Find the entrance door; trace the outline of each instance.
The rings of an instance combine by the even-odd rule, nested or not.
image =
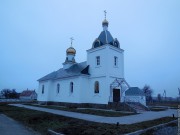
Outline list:
[[[120,89],[113,89],[113,102],[119,102],[120,100]]]

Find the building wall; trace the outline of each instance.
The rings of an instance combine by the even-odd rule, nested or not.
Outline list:
[[[38,101],[46,101],[63,102],[80,103],[80,88],[81,84],[80,77],[75,77],[66,79],[53,80],[55,81],[40,82],[39,90],[38,95]],[[70,87],[70,83],[73,82],[73,91],[71,94]],[[42,94],[42,85],[44,85],[45,90],[44,94]],[[59,84],[60,85],[59,92],[58,94],[57,89],[57,84]]]
[[[126,102],[138,102],[146,106],[146,100],[145,96],[126,96],[125,99]]]
[[[119,49],[110,45],[108,45],[107,48],[107,55],[106,53],[107,57],[106,66],[108,66],[108,75],[109,77],[124,78],[124,51],[121,49]],[[117,64],[115,67],[114,61],[114,57],[117,57]]]
[[[106,77],[89,77],[89,101],[87,102],[92,103],[103,104],[107,104],[109,100],[109,87],[107,83]],[[99,93],[95,93],[95,82],[98,81],[99,83]]]
[[[37,100],[40,101],[50,101],[49,96],[49,92],[52,88],[53,87],[52,82],[51,80],[49,80],[45,81],[39,82],[38,91],[37,90],[38,95]],[[44,93],[42,93],[42,87],[44,84]]]
[[[20,99],[25,100],[36,100],[37,99],[37,95],[34,91],[30,96],[20,96]]]
[[[97,48],[96,48],[88,50],[87,51],[87,65],[89,65],[89,72],[92,78],[93,77],[102,77],[106,76],[107,66],[107,50],[105,45]],[[100,56],[100,65],[97,65],[96,62],[96,57],[99,56]]]
[[[53,90],[51,96],[51,101],[66,102],[76,103],[80,103],[80,84],[81,86],[80,78],[78,77],[72,77],[74,78],[62,79],[54,81],[54,85]],[[73,92],[71,93],[70,87],[70,83],[73,82]],[[58,82],[60,85],[60,89],[58,94],[57,92],[57,86]]]
[[[92,77],[109,76],[120,78],[124,78],[124,56],[123,52],[125,52],[121,49],[117,48],[110,45],[103,45],[103,46],[96,48],[92,48],[94,49],[87,50],[87,64],[90,65],[89,70]],[[96,62],[96,57],[99,56],[100,56],[100,65],[97,65]],[[114,57],[117,57],[117,66],[114,65]]]
[[[107,44],[100,47],[87,50],[87,64],[90,65],[89,68],[90,75],[89,84],[90,84],[89,87],[91,89],[91,93],[90,94],[92,97],[89,102],[94,103],[103,103],[107,104],[110,100],[110,95],[111,93],[110,88],[110,84],[117,78],[124,78],[124,59],[123,50],[112,46]],[[94,94],[93,91],[94,87],[94,83],[95,81],[99,81],[100,83],[100,93],[98,94]],[[97,65],[96,61],[96,57],[99,56],[100,56],[100,65]],[[114,57],[117,57],[117,64],[115,67],[114,62]]]

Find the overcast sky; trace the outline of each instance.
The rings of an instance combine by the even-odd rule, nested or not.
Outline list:
[[[158,93],[162,94],[165,89],[168,96],[172,96],[174,97],[178,95],[178,87],[180,87],[180,0],[132,0],[93,0],[89,1],[81,0],[11,0],[1,0],[0,3],[0,90],[4,88],[15,88],[18,92],[28,88],[37,90],[38,84],[37,80],[45,75],[62,67],[62,64],[65,60],[66,54],[66,50],[70,45],[70,37],[74,37],[73,47],[77,50],[76,59],[77,62],[86,61],[86,50],[90,49],[95,38],[97,38],[102,30],[102,22],[104,18],[103,10],[107,10],[107,19],[109,22],[109,30],[114,38],[118,38],[121,44],[121,48],[125,50],[124,54],[125,76],[126,81],[132,86],[136,86],[142,88],[145,84],[150,85],[154,92],[155,97]]]

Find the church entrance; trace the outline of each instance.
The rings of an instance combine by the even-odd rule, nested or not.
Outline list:
[[[120,100],[120,89],[113,89],[113,102],[119,102]]]

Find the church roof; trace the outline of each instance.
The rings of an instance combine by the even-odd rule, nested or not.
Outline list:
[[[125,93],[126,96],[144,96],[144,94],[142,90],[141,90],[137,87],[130,87]]]
[[[98,38],[102,44],[102,45],[111,43],[112,41],[113,43],[113,38],[111,34],[107,29],[106,31],[102,31],[99,36]]]
[[[98,39],[97,37],[93,43],[92,48],[96,48],[101,46],[104,45],[108,44],[118,48],[120,48],[120,44],[118,40],[117,39],[117,38],[114,39],[111,34],[108,30],[108,21],[105,19],[102,24],[103,26],[103,30],[98,37]]]
[[[88,68],[89,70],[89,67],[86,62],[85,60],[85,62],[77,63],[73,65],[69,68],[68,69],[64,69],[62,68],[47,75],[39,79],[38,81],[53,80],[58,79],[71,77],[75,76],[79,76],[84,74],[89,75]]]

